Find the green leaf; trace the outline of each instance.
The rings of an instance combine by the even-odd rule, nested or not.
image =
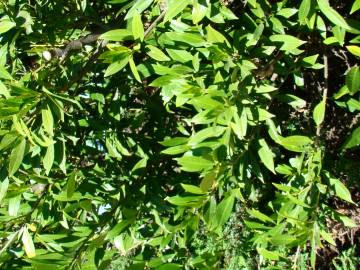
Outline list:
[[[147,53],[150,57],[158,61],[170,61],[171,59],[164,53],[158,48],[154,46],[150,45],[148,45],[145,47],[151,51],[149,51]]]
[[[351,228],[355,228],[359,226],[359,225],[355,223],[352,219],[344,215],[338,214],[335,216],[341,221],[344,226]]]
[[[342,27],[345,29],[349,30],[351,29],[350,27],[342,16],[335,10],[330,6],[328,0],[317,0],[318,5],[320,10],[334,25]]]
[[[172,196],[174,197],[169,197],[165,198],[165,200],[174,205],[180,206],[197,207],[201,206],[204,202],[206,198],[206,196],[183,196],[185,197],[179,196]]]
[[[351,9],[350,14],[352,14],[358,10],[360,9],[360,0],[355,0],[353,4]]]
[[[169,147],[180,145],[186,143],[187,143],[188,139],[187,137],[176,137],[168,139],[167,139],[161,142],[159,142],[160,144],[164,146]]]
[[[55,135],[53,133],[54,124],[53,117],[53,116],[49,107],[48,105],[46,108],[41,110],[42,116],[42,124],[46,132],[51,136]]]
[[[275,223],[271,218],[266,215],[255,209],[248,209],[247,211],[250,216],[257,219],[262,221],[265,222],[269,222],[275,224]]]
[[[178,146],[174,146],[166,149],[161,152],[161,153],[169,155],[175,155],[183,153],[191,149],[190,148],[188,145],[176,145]]]
[[[342,145],[342,149],[347,149],[355,147],[360,145],[360,127],[357,127],[356,129],[352,131],[351,135],[347,138],[346,142]]]
[[[67,198],[71,198],[74,194],[76,187],[76,172],[72,172],[68,178],[66,189],[66,192]]]
[[[142,42],[144,38],[144,27],[142,22],[141,17],[139,13],[135,13],[132,19],[132,33],[134,37],[134,39],[140,39]]]
[[[8,212],[10,216],[17,216],[20,208],[21,200],[21,195],[20,195],[13,197],[9,199],[8,206]]]
[[[273,153],[269,147],[264,139],[260,139],[259,142],[260,147],[258,150],[258,154],[261,160],[268,169],[275,174],[274,162]]]
[[[36,253],[34,244],[32,238],[29,233],[26,225],[23,229],[22,237],[22,241],[25,252],[28,258],[32,258],[36,256]]]
[[[153,0],[137,0],[132,6],[130,10],[128,12],[125,18],[125,20],[132,18],[135,14],[140,14],[152,4]]]
[[[359,91],[360,89],[360,68],[357,66],[355,66],[351,68],[351,69],[346,75],[346,84],[351,93],[355,93]]]
[[[296,152],[303,152],[306,148],[309,145],[313,143],[311,139],[305,136],[301,136],[295,135],[293,136],[291,136],[283,138],[280,139],[280,144],[285,148],[288,150]]]
[[[354,55],[358,57],[360,57],[360,47],[355,45],[349,45],[351,46],[346,46],[347,50]],[[360,3],[360,0],[359,1]]]
[[[55,153],[54,152],[54,144],[52,144],[47,147],[47,150],[43,159],[43,165],[45,169],[46,174],[48,175],[53,165]]]
[[[256,248],[258,253],[266,259],[277,261],[280,259],[281,255],[280,253],[272,251],[266,250],[268,249],[260,248]]]
[[[193,24],[198,24],[206,15],[208,8],[206,4],[206,1],[197,1],[193,4],[192,17]]]
[[[226,129],[225,127],[215,126],[216,127],[211,127],[203,129],[200,131],[196,133],[191,137],[190,138],[188,142],[188,145],[193,146],[195,146],[201,142],[209,138],[214,137],[218,137],[222,135],[225,131]]]
[[[1,182],[0,187],[0,206],[2,201],[5,197],[9,186],[9,180],[7,177]]]
[[[129,65],[132,72],[136,80],[141,83],[142,81],[137,69],[137,68],[132,56],[130,56],[129,59]]]
[[[325,231],[321,230],[320,229],[320,234],[323,239],[329,243],[334,246],[337,246],[336,243],[333,238],[331,234]]]
[[[320,103],[315,106],[313,113],[313,118],[317,126],[320,126],[324,120],[325,116],[325,112],[326,104],[324,100],[323,99]]]
[[[22,139],[20,143],[11,151],[9,163],[9,176],[11,176],[15,174],[20,167],[20,166],[22,163],[24,157],[26,145],[26,140],[24,139]]]
[[[306,41],[301,40],[296,37],[290,35],[280,34],[278,35],[271,35],[269,39],[273,42],[279,42],[283,43],[283,44],[280,49],[281,50],[287,51],[291,51],[296,49],[302,45],[306,43]]]
[[[216,223],[217,227],[220,227],[224,225],[230,217],[231,216],[234,204],[234,197],[230,195],[222,200],[217,206],[216,209]]]
[[[311,4],[311,0],[302,0],[299,10],[298,16],[299,18],[300,25],[306,25],[306,21],[309,13],[310,12]]]
[[[201,195],[206,194],[206,192],[205,192],[199,187],[192,185],[185,184],[181,184],[182,187],[186,192],[194,194]]]
[[[165,15],[164,20],[165,22],[171,20],[177,15],[183,11],[191,2],[190,0],[169,0],[168,3],[168,8]]]
[[[104,77],[107,77],[112,75],[118,72],[124,68],[128,63],[130,58],[130,55],[126,54],[124,54],[121,60],[116,61],[109,65],[105,72]]]
[[[10,74],[4,67],[0,65],[0,78],[7,80],[13,80],[12,76]]]
[[[193,56],[189,52],[185,50],[171,49],[166,49],[169,55],[172,59],[181,63],[185,63],[191,61],[192,61]]]
[[[213,166],[213,162],[207,159],[201,158],[203,157],[191,156],[186,156],[176,159],[177,161],[182,167],[181,169],[184,171],[193,172],[198,172],[204,170],[208,170],[212,168]]]
[[[206,44],[204,39],[202,38],[200,34],[187,33],[173,32],[167,32],[166,35],[170,40],[186,43],[194,47],[200,47],[205,45]]]
[[[334,190],[337,197],[338,197],[348,202],[353,203],[354,203],[351,197],[351,195],[349,191],[343,183],[337,179],[333,178],[330,178],[329,180],[330,184]]]
[[[13,22],[7,19],[3,19],[1,20],[0,21],[0,34],[2,34],[8,31],[16,26],[16,23]]]
[[[127,29],[118,29],[114,30],[111,30],[103,34],[98,38],[110,41],[121,41],[134,39],[133,38],[132,32]]]
[[[209,25],[206,27],[207,37],[207,41],[211,43],[224,43],[229,44],[229,43],[225,37],[219,32],[213,28]]]

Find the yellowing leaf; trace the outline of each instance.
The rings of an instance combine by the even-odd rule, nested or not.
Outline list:
[[[17,25],[13,22],[7,19],[2,19],[4,20],[0,20],[0,34],[2,34],[8,31]]]
[[[358,57],[360,57],[360,47],[355,45],[350,45],[352,46],[346,46],[347,50],[354,55]]]
[[[28,231],[27,227],[24,227],[23,230],[22,237],[22,241],[25,252],[28,258],[32,258],[36,256],[36,253],[34,244],[32,239]]]

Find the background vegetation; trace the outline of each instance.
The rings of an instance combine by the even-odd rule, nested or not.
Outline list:
[[[245,1],[217,0],[0,0],[0,269],[167,269],[358,269],[360,210],[359,206],[360,80],[359,58],[360,54],[360,1],[296,0],[249,0]]]

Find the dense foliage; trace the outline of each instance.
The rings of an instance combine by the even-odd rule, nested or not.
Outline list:
[[[357,65],[360,55],[360,1],[297,0],[100,0],[0,0],[0,269],[7,269],[249,269],[357,269],[359,209],[356,203],[359,197],[360,93],[360,70]]]

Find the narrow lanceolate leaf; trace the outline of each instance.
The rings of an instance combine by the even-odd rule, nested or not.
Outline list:
[[[54,144],[51,144],[51,145],[47,147],[47,150],[45,155],[43,159],[43,165],[45,169],[47,175],[48,175],[53,165],[54,159]]]
[[[268,222],[272,223],[276,224],[275,223],[271,218],[266,215],[255,209],[250,209],[246,211],[248,212],[248,214],[253,218],[255,218],[264,222]]]
[[[325,114],[326,103],[323,99],[320,103],[315,106],[313,113],[313,118],[317,126],[321,125],[324,120]]]
[[[333,188],[336,196],[348,202],[353,203],[354,203],[351,197],[351,196],[350,192],[342,182],[337,179],[333,178],[330,178],[329,180],[330,184]]]
[[[11,176],[19,169],[24,157],[26,144],[26,140],[24,139],[22,139],[20,143],[11,151],[9,163],[9,175]]]
[[[17,216],[20,208],[21,200],[21,195],[20,195],[13,197],[9,199],[8,206],[8,212],[10,216]]]
[[[211,169],[213,166],[213,162],[207,159],[201,157],[193,156],[186,156],[176,159],[177,161],[182,167],[181,169],[184,171],[193,172],[197,172],[199,171]]]
[[[129,59],[129,65],[132,72],[136,80],[141,83],[141,81],[142,83],[141,78],[138,71],[135,63],[132,56],[130,56]]]
[[[311,5],[311,0],[302,0],[299,10],[298,15],[300,24],[303,25],[307,24],[306,23],[306,20],[308,15],[310,11]]]
[[[150,50],[147,53],[150,57],[158,61],[170,61],[171,59],[164,53],[158,48],[154,46],[150,45],[146,46],[146,48]]]
[[[67,198],[71,198],[73,195],[75,191],[76,187],[76,172],[72,172],[69,177],[68,180],[67,184],[66,189]]]
[[[23,230],[22,237],[22,241],[25,252],[28,258],[31,258],[36,256],[36,253],[34,244],[32,238],[29,233],[27,227],[24,227]]]
[[[216,208],[216,223],[217,227],[220,227],[224,225],[230,217],[231,216],[234,203],[234,197],[232,196],[228,196],[228,197],[223,199]]]
[[[8,180],[7,176],[3,182],[1,182],[0,187],[0,205],[2,201],[5,197],[8,189],[9,183],[9,178]]]
[[[350,27],[343,17],[334,9],[331,7],[328,0],[317,0],[317,1],[319,8],[324,15],[335,25],[342,27],[346,29],[350,29]]]
[[[259,142],[260,147],[258,151],[258,154],[260,158],[263,163],[269,170],[275,174],[274,161],[273,154],[270,148],[264,139],[260,139]]]
[[[355,45],[349,45],[351,46],[346,46],[347,50],[354,55],[358,57],[360,57],[360,47]]]
[[[139,39],[142,41],[144,38],[144,27],[142,22],[141,17],[139,13],[135,13],[132,19],[132,34],[133,32],[134,39]]]
[[[46,132],[51,136],[53,136],[53,129],[54,123],[52,114],[50,109],[48,105],[45,109],[42,109],[42,124]]]
[[[350,91],[351,93],[355,93],[359,91],[360,89],[360,68],[357,66],[353,67],[352,67],[350,71],[347,73],[346,78],[346,85]]]
[[[122,59],[112,63],[106,70],[104,76],[107,77],[112,75],[120,71],[121,70],[128,64],[129,60],[129,55],[124,55],[124,57]]]
[[[133,38],[132,32],[127,29],[118,29],[114,30],[111,30],[105,33],[100,36],[100,39],[108,40],[109,41],[118,41],[129,40]]]
[[[191,1],[189,0],[169,0],[168,3],[168,7],[164,20],[167,21],[171,20],[177,15],[181,12],[189,5]]]
[[[11,80],[13,79],[9,72],[2,66],[0,66],[0,79]]]
[[[342,149],[347,149],[355,147],[360,145],[360,127],[359,127],[354,130],[353,130],[351,134],[347,139],[343,146],[342,145]]]
[[[134,4],[128,12],[125,18],[125,20],[132,18],[135,14],[140,14],[152,4],[153,0],[136,0],[135,4]]]
[[[225,127],[221,127],[217,126],[216,127],[212,127],[206,128],[196,133],[192,136],[188,142],[188,145],[193,146],[194,146],[203,141],[209,138],[213,137],[217,137],[221,135],[225,132],[226,128]]]
[[[355,0],[355,1],[352,6],[350,13],[351,14],[352,14],[358,10],[360,9],[360,0]]]

